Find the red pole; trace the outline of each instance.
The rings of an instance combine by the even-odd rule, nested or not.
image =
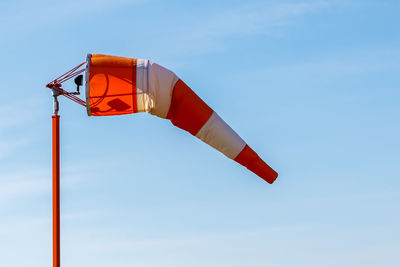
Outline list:
[[[53,216],[53,267],[60,267],[60,147],[59,140],[60,136],[59,129],[59,115],[53,115],[52,118],[52,166],[53,170],[52,187],[52,194],[53,202],[52,200]]]

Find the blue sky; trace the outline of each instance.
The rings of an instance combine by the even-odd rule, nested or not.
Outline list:
[[[301,0],[297,1],[73,1],[1,1],[0,6],[1,89],[0,108],[0,266],[51,266],[51,122],[52,102],[46,83],[84,60],[87,52],[150,59],[172,70],[188,84],[280,174],[275,184],[270,185],[242,167],[167,121],[145,114],[111,117],[88,117],[80,106],[61,98],[62,227],[61,232],[62,266],[175,266],[321,267],[399,266],[400,236],[400,128],[399,123],[400,71],[400,3],[396,1]]]

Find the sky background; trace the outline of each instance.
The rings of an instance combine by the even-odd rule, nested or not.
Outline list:
[[[400,1],[301,0],[297,1],[124,1],[13,1],[3,0],[0,4],[0,248],[0,266],[51,267],[51,124],[52,100],[45,84],[84,60],[87,53],[101,53],[129,57],[150,59],[172,70],[190,86],[281,175],[271,186],[246,169],[167,121],[147,114],[139,114],[114,117],[88,117],[83,107],[61,98],[61,263],[63,267],[99,266],[230,267],[338,267],[400,267],[400,124],[400,47]]]

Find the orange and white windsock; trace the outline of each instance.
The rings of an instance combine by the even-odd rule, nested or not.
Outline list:
[[[97,116],[118,115],[142,112],[146,112],[171,121],[176,126],[187,131],[230,158],[246,167],[269,183],[273,183],[278,175],[275,171],[266,164],[244,141],[233,129],[228,125],[201,99],[180,79],[171,71],[159,65],[148,60],[119,57],[99,54],[88,54],[86,68],[86,90],[87,110],[88,116]]]

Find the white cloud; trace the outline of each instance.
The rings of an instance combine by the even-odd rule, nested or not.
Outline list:
[[[8,199],[18,197],[30,197],[33,195],[42,194],[45,192],[49,192],[51,188],[51,181],[48,177],[48,172],[44,170],[28,170],[5,174],[3,173],[1,177],[0,184],[0,199]]]
[[[9,139],[5,141],[1,140],[0,143],[0,159],[2,159],[7,157],[11,155],[18,150],[23,147],[29,144],[29,139],[23,138],[7,138]],[[1,134],[0,136],[1,138]]]
[[[206,15],[198,17],[194,20],[178,26],[174,31],[173,44],[170,44],[171,48],[175,48],[179,53],[210,50],[219,50],[224,49],[223,42],[223,38],[240,37],[248,35],[269,33],[273,29],[289,25],[296,22],[298,18],[308,15],[330,6],[329,2],[317,0],[318,1],[302,1],[290,2],[270,1],[259,3],[248,3],[238,5],[226,10],[216,10],[209,16]],[[164,43],[169,44],[171,37],[169,32]]]
[[[37,118],[38,118],[39,112],[37,107],[43,105],[44,101],[40,99],[36,98],[21,98],[12,102],[4,103],[0,103],[0,134],[6,131],[15,127],[23,126]]]
[[[254,77],[289,77],[299,79],[310,80],[311,76],[313,81],[320,79],[336,79],[339,77],[359,75],[374,74],[385,72],[395,72],[398,67],[398,61],[400,58],[400,52],[397,47],[389,46],[377,46],[373,47],[357,47],[353,49],[335,51],[331,51],[327,54],[312,58],[300,59],[293,59],[293,61],[285,65],[276,65],[260,69],[254,69],[245,74],[245,79],[254,79]]]
[[[33,137],[34,133],[25,130],[27,127],[38,119],[38,106],[42,105],[43,101],[36,99],[23,99],[0,106],[0,159],[6,158],[22,148],[28,145]]]
[[[217,37],[226,36],[237,34],[248,34],[264,32],[269,28],[276,27],[293,23],[296,18],[300,16],[306,15],[319,10],[328,6],[327,2],[323,1],[305,1],[301,2],[290,2],[288,3],[276,2],[249,4],[238,6],[224,12],[219,13],[205,23],[202,31],[193,31],[200,38],[208,36],[213,36]]]
[[[379,266],[379,257],[375,255],[386,256],[385,266],[396,266],[396,261],[392,260],[398,246],[380,242],[372,246],[361,241],[366,229],[350,233],[333,225],[304,225],[294,224],[290,226],[282,226],[265,229],[256,229],[245,232],[222,232],[214,233],[208,232],[192,234],[186,234],[178,233],[167,237],[155,238],[137,238],[130,236],[112,236],[112,233],[101,233],[101,235],[85,234],[81,236],[80,242],[76,242],[79,237],[72,238],[66,242],[64,247],[71,266],[84,266],[89,262],[98,266],[106,266],[129,262],[133,265],[148,266],[187,266],[188,262],[193,266],[264,266],[267,262],[269,266],[322,266]],[[88,239],[88,235],[95,238]]]
[[[58,24],[100,13],[108,10],[122,7],[131,4],[137,4],[147,2],[147,0],[94,0],[84,1],[75,0],[71,1],[24,1],[4,3],[0,11],[2,25],[13,25],[13,30],[17,29],[30,30],[52,24]],[[3,29],[6,30],[7,26]]]

